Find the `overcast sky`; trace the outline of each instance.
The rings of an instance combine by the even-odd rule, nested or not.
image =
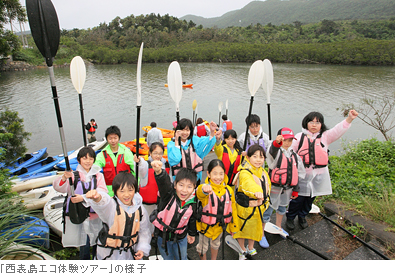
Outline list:
[[[229,11],[240,9],[253,0],[138,0],[140,1],[132,0],[52,0],[57,13],[61,29],[71,29],[75,28],[82,29],[92,28],[103,22],[109,23],[117,16],[123,18],[132,14],[137,15],[153,13],[163,15],[168,14],[179,18],[186,15],[191,14],[208,18],[220,16]],[[25,6],[25,0],[20,0],[23,6]],[[24,28],[29,29],[28,23]]]

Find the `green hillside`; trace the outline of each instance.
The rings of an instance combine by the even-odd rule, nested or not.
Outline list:
[[[241,9],[229,12],[220,17],[210,18],[205,18],[193,15],[187,15],[179,19],[190,21],[191,20],[198,25],[203,25],[203,27],[215,27],[224,28],[230,26],[246,26],[259,23],[263,25],[270,23],[275,25],[288,24],[298,21],[304,24],[319,22],[323,20],[369,20],[373,19],[380,20],[395,17],[395,0],[291,0],[287,1],[275,0],[268,0],[266,1],[253,1]]]

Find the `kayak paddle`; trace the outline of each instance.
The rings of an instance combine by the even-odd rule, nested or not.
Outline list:
[[[55,81],[53,66],[53,60],[58,50],[60,39],[60,31],[58,19],[56,11],[51,1],[49,0],[26,0],[26,7],[29,24],[33,38],[38,49],[45,59],[48,68],[53,98],[57,119],[63,151],[65,156],[66,170],[70,171],[70,168],[65,140],[63,127]],[[74,192],[74,188],[72,187],[72,192]]]
[[[386,260],[390,260],[388,257],[384,255],[380,252],[358,237],[349,231],[345,228],[341,226],[322,213],[320,212],[320,208],[317,206],[313,204],[312,207],[311,211],[308,213],[317,213],[322,217],[338,227],[345,232],[354,238],[381,257]]]
[[[193,112],[193,116],[192,123],[194,127],[195,125],[195,111],[197,106],[197,102],[196,99],[194,99],[192,104]]]
[[[271,234],[278,234],[283,238],[285,238],[301,246],[320,257],[326,260],[328,260],[330,259],[326,256],[307,246],[288,235],[284,233],[282,229],[270,222],[269,222],[265,224],[265,229],[264,227],[265,232],[267,232]]]
[[[226,108],[226,116],[228,116],[228,99],[227,99],[225,104]]]
[[[83,140],[84,146],[87,146],[87,142],[85,130],[84,114],[83,110],[82,91],[86,78],[86,68],[83,59],[79,56],[75,56],[72,60],[70,64],[70,74],[72,82],[75,88],[78,93],[79,97],[80,111],[82,127],[83,136]]]
[[[170,65],[168,69],[168,73],[167,77],[168,81],[168,88],[171,96],[176,105],[176,113],[177,123],[178,125],[180,119],[179,114],[179,105],[182,95],[182,76],[180,67],[178,62],[177,61],[173,61]]]
[[[138,159],[139,155],[139,139],[140,121],[141,101],[141,73],[142,59],[142,55],[144,43],[142,41],[141,46],[139,52],[137,66],[137,74],[136,78],[137,86],[137,102],[136,106],[137,110],[136,127],[136,156]],[[135,170],[135,175],[137,182],[138,180],[138,163],[136,163]]]
[[[223,104],[221,101],[218,106],[219,112],[219,121],[218,126],[220,126],[221,122],[221,114],[223,106]]]
[[[262,83],[262,86],[267,96],[267,104],[268,118],[269,138],[271,141],[271,122],[270,103],[270,98],[273,88],[273,69],[270,60],[266,59],[263,61],[264,67],[264,75]]]
[[[245,255],[247,259],[251,260],[253,259],[251,255],[247,252],[242,250],[242,249],[239,244],[237,240],[232,237],[231,235],[227,235],[225,238],[225,241],[228,246],[237,252]]]
[[[249,109],[248,116],[246,124],[245,138],[243,147],[243,151],[246,151],[248,131],[249,128],[248,123],[248,119],[249,119],[251,115],[254,98],[254,96],[256,92],[259,88],[262,82],[264,70],[264,66],[262,60],[258,60],[254,62],[250,68],[248,78],[248,85],[251,96]]]

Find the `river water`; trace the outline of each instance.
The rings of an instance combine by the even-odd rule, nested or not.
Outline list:
[[[271,101],[272,139],[280,127],[290,127],[296,133],[300,131],[302,118],[310,111],[319,111],[324,115],[326,124],[331,127],[343,119],[340,112],[335,109],[346,103],[358,103],[359,99],[366,93],[372,96],[380,96],[394,91],[395,79],[395,67],[375,67],[287,64],[273,64],[274,76],[274,85]],[[180,116],[192,119],[192,103],[195,98],[198,104],[197,111],[198,117],[219,123],[219,102],[223,102],[222,115],[225,111],[225,102],[228,98],[228,116],[233,122],[238,135],[246,130],[244,120],[248,113],[250,98],[248,87],[248,74],[251,63],[180,63],[183,81],[194,84],[192,89],[184,89],[180,105]],[[94,118],[98,124],[97,138],[103,137],[106,128],[111,125],[118,125],[122,133],[121,142],[135,139],[136,121],[136,65],[96,65],[86,64],[86,81],[82,92],[84,105],[85,123]],[[3,72],[0,77],[0,102],[2,110],[6,107],[18,112],[20,117],[24,119],[25,130],[33,134],[27,144],[30,152],[47,146],[49,155],[61,153],[62,149],[47,68],[27,71],[15,72]],[[175,106],[166,87],[168,64],[142,64],[142,93],[141,126],[149,125],[154,120],[161,128],[172,128],[171,123],[176,119]],[[78,95],[71,82],[69,68],[55,68],[55,77],[65,135],[67,150],[76,149],[83,144]],[[379,133],[356,118],[352,127],[341,139],[348,141],[368,138],[372,136],[383,139]],[[253,113],[259,114],[264,132],[268,133],[267,110],[267,98],[261,86],[254,98]],[[331,145],[331,152],[335,153],[340,151],[342,141],[338,141]]]

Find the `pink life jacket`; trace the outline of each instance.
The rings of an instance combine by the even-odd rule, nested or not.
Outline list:
[[[192,141],[192,139],[189,146],[187,150],[184,150],[181,145],[180,148],[182,158],[181,160],[177,165],[173,166],[172,165],[173,175],[176,175],[178,172],[182,167],[190,169],[192,169],[197,173],[201,172],[203,169],[203,163],[202,159],[198,156],[194,149]]]
[[[328,154],[324,147],[324,146],[321,142],[322,135],[321,133],[313,140],[309,139],[306,134],[302,133],[299,144],[298,150],[298,154],[303,161],[305,167],[309,167],[313,164],[313,168],[322,168],[327,166],[328,162]]]
[[[164,232],[168,231],[177,234],[182,234],[186,230],[189,220],[193,213],[193,210],[191,204],[188,204],[181,208],[176,201],[175,195],[173,195],[169,202],[163,210],[158,213],[155,219],[152,224],[160,230]],[[176,225],[176,227],[173,226]]]
[[[270,177],[271,183],[285,187],[288,186],[292,187],[298,185],[298,162],[296,153],[293,151],[290,158],[285,157],[285,155],[280,150],[280,155],[277,163],[277,167],[272,170],[269,170]]]
[[[226,185],[226,191],[224,195],[220,198],[214,193],[209,194],[209,201],[206,206],[202,209],[202,213],[201,222],[202,222],[208,225],[214,225],[218,223],[222,224],[222,225],[230,223],[232,219],[232,209],[231,196],[228,188]]]

